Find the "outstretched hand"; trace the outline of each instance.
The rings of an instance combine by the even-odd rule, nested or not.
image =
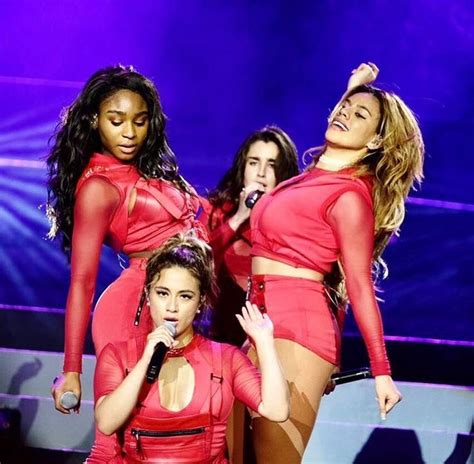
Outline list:
[[[242,307],[242,315],[237,314],[236,316],[242,328],[251,339],[256,343],[265,339],[273,339],[273,324],[267,314],[262,314],[256,305],[246,301],[245,306]]]
[[[351,75],[348,82],[347,89],[348,91],[356,87],[363,85],[369,84],[375,81],[379,73],[379,68],[373,63],[369,62],[367,63],[362,63],[356,68],[352,70]]]

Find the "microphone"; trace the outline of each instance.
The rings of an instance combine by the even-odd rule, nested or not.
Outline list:
[[[245,204],[248,208],[252,209],[256,203],[261,197],[265,192],[264,192],[260,190],[256,190],[249,193],[245,200]]]
[[[368,378],[372,377],[370,369],[366,367],[352,370],[343,371],[339,373],[336,373],[331,376],[331,380],[333,381],[335,385],[339,385],[351,382]]]
[[[162,342],[158,342],[155,347],[153,354],[147,369],[146,378],[147,382],[151,384],[155,381],[158,375],[167,352],[170,349]],[[176,324],[169,321],[165,321],[164,325],[171,334],[173,338],[176,336]]]
[[[78,405],[79,401],[78,397],[71,391],[65,391],[61,396],[59,401],[61,406],[66,409],[69,410],[74,408]]]

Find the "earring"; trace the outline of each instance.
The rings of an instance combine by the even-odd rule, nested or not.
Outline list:
[[[98,114],[96,113],[92,115],[91,122],[91,128],[95,130],[97,129],[98,125]]]

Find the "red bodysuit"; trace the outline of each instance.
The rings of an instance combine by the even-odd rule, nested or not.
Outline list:
[[[207,225],[209,238],[214,255],[219,293],[217,300],[213,307],[214,312],[212,320],[212,337],[219,341],[241,346],[246,337],[234,314],[240,314],[242,306],[245,302],[245,294],[248,284],[248,277],[251,272],[251,257],[250,224],[247,220],[235,232],[229,225],[230,214],[234,207],[231,203],[226,203],[220,208],[214,207],[206,200],[202,200],[204,212],[200,219]]]
[[[234,399],[237,398],[256,412],[261,401],[261,379],[260,374],[247,357],[236,348],[229,345],[213,342],[196,334],[183,351],[171,355],[184,357],[193,368],[195,376],[195,387],[191,402],[180,411],[174,412],[163,407],[160,402],[159,380],[151,385],[144,383],[140,395],[138,404],[124,428],[124,445],[122,450],[124,463],[146,462],[153,463],[227,463],[225,456],[225,434],[227,419],[231,411]],[[102,352],[97,363],[94,386],[96,400],[114,391],[133,367],[143,351],[146,338],[142,337],[125,342],[107,345]]]
[[[355,317],[368,350],[373,375],[390,374],[390,368],[385,349],[380,312],[376,301],[371,274],[371,268],[374,238],[374,218],[370,178],[354,178],[350,169],[334,172],[323,170],[316,167],[280,184],[257,203],[251,216],[252,256],[264,257],[297,267],[311,269],[324,274],[330,271],[335,262],[340,259],[343,265],[348,293]],[[321,283],[305,279],[277,276],[253,276],[252,300],[267,310],[274,323],[276,338],[288,338],[306,347],[333,364],[337,364],[340,356],[340,336],[339,329],[329,308],[325,292]]]
[[[77,184],[74,209],[74,225],[72,243],[71,281],[66,310],[65,356],[64,371],[80,372],[85,335],[94,293],[102,243],[108,243],[116,250],[127,254],[152,250],[158,247],[167,239],[179,232],[183,232],[197,225],[194,218],[199,206],[199,199],[182,191],[169,181],[157,179],[144,180],[133,165],[124,164],[112,156],[94,154]],[[144,281],[145,259],[131,259],[129,268],[125,269],[120,276],[101,296],[94,311],[93,326],[93,339],[97,356],[107,343],[127,338],[133,325],[133,318],[138,305]],[[130,201],[137,193],[133,210],[129,212]]]

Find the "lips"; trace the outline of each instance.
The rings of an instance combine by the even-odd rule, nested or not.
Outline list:
[[[136,151],[137,145],[119,145],[119,149],[124,153],[126,154],[130,154]]]
[[[336,127],[343,131],[347,131],[349,130],[347,126],[341,121],[337,119],[335,119],[331,124],[331,125]]]

